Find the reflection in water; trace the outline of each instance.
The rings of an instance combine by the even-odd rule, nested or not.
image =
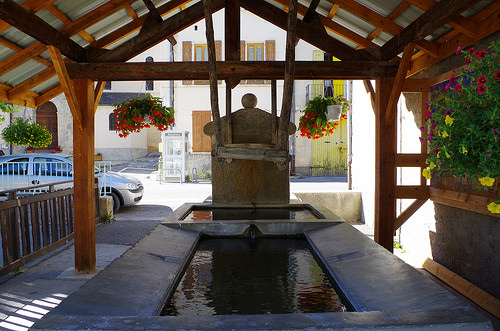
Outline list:
[[[312,255],[305,240],[277,238],[257,238],[255,244],[250,247],[248,238],[232,238],[228,239],[205,239],[199,244],[198,249],[173,295],[169,298],[161,315],[208,315],[284,313],[315,312],[330,312],[341,311],[345,309],[327,277]]]

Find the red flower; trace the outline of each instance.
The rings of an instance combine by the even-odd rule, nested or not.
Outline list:
[[[459,83],[457,83],[454,88],[455,91],[460,91],[462,88],[461,84]]]
[[[465,61],[464,59],[466,65],[470,65],[468,64],[472,63],[472,59],[468,57],[465,57]]]
[[[474,52],[474,48],[473,47],[471,48],[467,51],[468,54],[472,54]]]
[[[481,59],[485,58],[485,56],[488,52],[484,50],[479,50],[481,51],[476,51],[474,54],[476,58],[481,58]]]
[[[451,84],[454,84],[456,81],[456,76],[454,75],[452,75],[449,80],[450,85]]]
[[[477,86],[477,90],[479,94],[483,94],[485,93],[487,88],[486,85],[480,84],[482,85]]]
[[[486,76],[483,75],[481,76],[477,79],[477,82],[481,85],[485,84],[487,81]]]
[[[434,154],[438,154],[439,150],[440,149],[436,148],[433,150]]]
[[[498,72],[495,72],[494,78],[496,79],[500,79],[500,71],[496,71]]]

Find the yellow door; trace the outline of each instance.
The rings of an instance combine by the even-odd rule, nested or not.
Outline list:
[[[347,119],[343,119],[335,130],[333,134],[316,140],[312,140],[312,168],[311,172],[312,176],[347,176],[347,145],[348,141],[347,136]],[[313,81],[313,88],[314,96],[319,95],[323,95],[327,93],[332,93],[334,97],[340,95],[344,95],[344,80],[332,80],[334,81],[324,83],[324,81]],[[323,59],[323,52],[319,51],[314,51],[313,60]],[[332,90],[326,91],[331,86]],[[339,61],[335,57],[333,61]],[[322,54],[316,54],[317,52]]]

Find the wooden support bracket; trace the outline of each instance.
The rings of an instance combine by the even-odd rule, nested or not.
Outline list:
[[[366,78],[363,82],[366,92],[370,94],[370,98],[373,111],[375,112],[376,99],[375,96],[375,91],[372,84],[370,80],[366,80]]]
[[[68,71],[66,70],[66,66],[61,53],[56,47],[49,45],[47,47],[51,56],[52,61],[56,72],[60,82],[60,84],[66,97],[72,115],[80,130],[83,128],[81,111],[78,102],[74,88],[73,82],[69,77]]]
[[[417,199],[410,205],[396,218],[394,226],[394,231],[398,230],[414,213],[429,199],[423,198],[425,199]]]
[[[403,88],[407,72],[410,66],[411,60],[411,56],[413,52],[415,45],[414,43],[410,43],[405,46],[402,57],[394,83],[389,100],[387,106],[385,110],[385,121],[388,125],[394,120],[395,114],[396,105],[398,101]]]
[[[102,96],[103,92],[106,82],[104,81],[99,81],[96,86],[94,92],[94,115],[98,107],[100,100]]]

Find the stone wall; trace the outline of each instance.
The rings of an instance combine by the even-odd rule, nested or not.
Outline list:
[[[435,214],[436,228],[435,233],[431,232],[430,237],[433,259],[496,297],[500,299],[500,219],[492,216],[484,215],[473,212],[435,203]]]

